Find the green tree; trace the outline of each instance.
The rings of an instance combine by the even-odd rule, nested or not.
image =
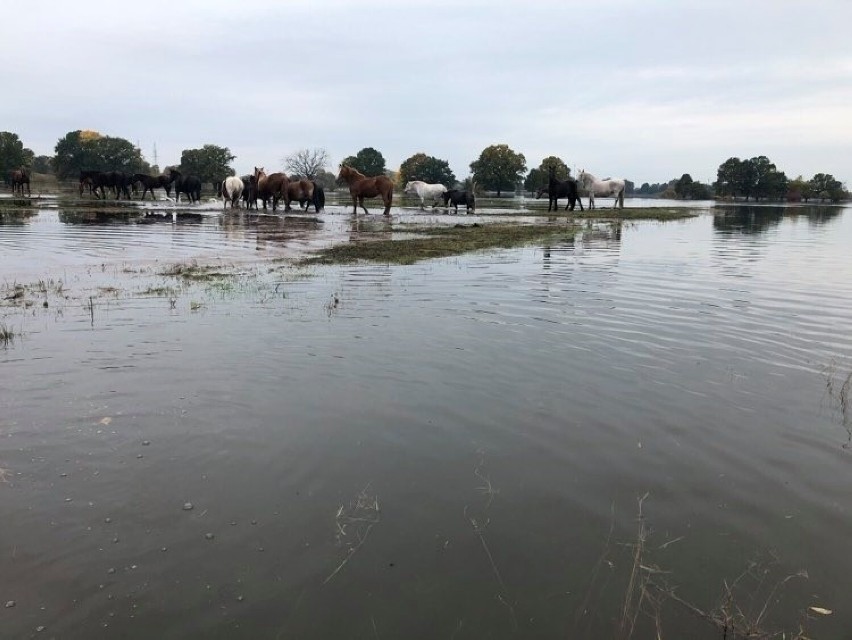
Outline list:
[[[538,168],[546,178],[549,178],[550,170],[554,168],[556,179],[563,181],[567,179],[570,175],[570,170],[566,164],[561,158],[554,156],[549,156],[542,161]]]
[[[787,198],[789,201],[796,202],[802,201],[807,202],[813,195],[811,184],[800,175],[793,179],[788,181]]]
[[[769,160],[766,156],[758,156],[747,161],[751,167],[751,171],[750,176],[754,183],[750,187],[750,191],[754,196],[756,200],[763,198],[771,199],[782,198],[786,195],[787,187],[787,179],[784,173],[778,171],[776,165]]]
[[[515,152],[504,144],[490,146],[483,150],[479,158],[469,164],[476,183],[486,189],[496,191],[499,198],[503,190],[514,189],[521,181],[526,171],[526,160],[523,154]]]
[[[0,133],[0,179],[9,180],[11,172],[22,167],[31,167],[34,155],[30,149],[24,147],[17,134],[4,131]]]
[[[532,168],[529,172],[524,180],[523,186],[526,191],[536,191],[541,187],[545,186],[548,182],[548,178],[547,174],[542,172],[539,168]]]
[[[210,182],[216,189],[226,177],[235,175],[235,171],[229,165],[236,158],[227,147],[222,147],[211,144],[205,144],[201,149],[184,149],[181,154],[180,172],[184,175],[191,175],[196,176],[204,182]]]
[[[349,156],[342,161],[341,165],[347,165],[355,169],[366,176],[371,177],[379,176],[385,174],[386,168],[385,160],[381,153],[372,147],[362,148],[355,156]]]
[[[690,197],[692,187],[694,182],[692,178],[689,174],[683,174],[681,178],[676,182],[674,189],[678,198],[685,199]]]
[[[809,181],[813,196],[825,200],[827,199],[836,202],[844,198],[844,193],[843,185],[830,174],[818,173]]]
[[[41,155],[35,157],[33,160],[32,167],[33,171],[37,173],[48,174],[53,173],[53,159],[49,156]]]
[[[717,194],[724,196],[735,196],[740,194],[738,192],[741,175],[743,171],[742,161],[736,157],[731,157],[719,166],[717,170],[717,179],[715,185]]]
[[[324,190],[331,191],[335,190],[338,186],[335,174],[324,169],[320,169],[314,179],[317,184],[321,186]]]
[[[53,164],[56,175],[61,179],[74,178],[78,176],[81,169],[107,171],[122,171],[128,173],[147,172],[150,168],[141,155],[141,151],[126,139],[101,135],[97,132],[76,130],[68,133],[57,142]]]
[[[403,162],[399,169],[398,176],[399,185],[404,186],[408,181],[418,180],[432,184],[442,184],[452,189],[456,182],[456,178],[447,161],[439,159],[433,156],[428,156],[424,153],[416,153]]]

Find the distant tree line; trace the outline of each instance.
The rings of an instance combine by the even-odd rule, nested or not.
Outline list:
[[[420,152],[407,158],[396,171],[389,170],[381,152],[371,147],[364,148],[339,163],[350,165],[367,176],[389,175],[400,188],[412,180],[443,184],[449,187],[472,187],[501,194],[524,190],[532,192],[547,184],[551,170],[559,181],[572,177],[568,163],[556,156],[549,156],[528,171],[526,157],[504,144],[494,144],[485,148],[469,166],[471,176],[459,182],[446,160]],[[718,167],[716,181],[710,185],[694,180],[688,173],[664,183],[643,183],[637,189],[632,181],[627,181],[627,194],[685,199],[736,198],[748,200],[828,201],[835,202],[850,197],[844,185],[830,174],[818,173],[808,180],[800,176],[791,180],[764,155],[747,159],[730,157]],[[36,156],[13,132],[0,132],[0,177],[7,181],[10,172],[23,166],[37,173],[53,173],[60,179],[75,179],[82,169],[134,173],[159,173],[159,168],[148,163],[139,148],[124,138],[108,136],[92,130],[74,130],[59,139],[51,156]],[[177,168],[185,175],[195,175],[204,182],[216,185],[235,172],[231,165],[236,158],[227,147],[205,144],[198,148],[183,150]],[[337,187],[336,174],[328,170],[333,165],[326,149],[299,149],[282,158],[282,165],[290,176],[314,180],[329,190]]]

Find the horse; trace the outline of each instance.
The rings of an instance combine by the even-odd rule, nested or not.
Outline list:
[[[404,193],[411,194],[416,194],[420,199],[421,205],[421,209],[425,209],[425,199],[432,199],[433,207],[447,190],[447,187],[441,184],[435,184],[427,183],[423,181],[416,180],[407,182],[404,189]]]
[[[623,208],[624,204],[625,180],[618,178],[609,178],[601,181],[582,169],[578,177],[578,182],[589,194],[589,209],[595,208],[594,201],[595,196],[615,197],[613,208]]]
[[[169,176],[174,184],[176,196],[175,197],[176,202],[180,202],[180,194],[185,193],[189,198],[191,203],[196,203],[200,201],[200,197],[202,185],[200,178],[193,176],[183,176],[180,171],[173,169],[169,169]]]
[[[156,176],[152,176],[147,174],[137,173],[131,177],[131,182],[134,189],[137,183],[141,184],[143,188],[142,200],[144,200],[149,191],[152,195],[155,199],[154,188],[163,188],[170,198],[172,179],[170,176],[164,174]]]
[[[448,209],[450,202],[454,205],[456,215],[458,212],[458,205],[463,203],[466,207],[466,213],[475,212],[475,196],[472,190],[461,191],[463,190],[452,189],[447,191],[441,195],[444,207]]]
[[[325,195],[323,187],[314,181],[311,181],[313,185],[313,198],[311,202],[307,203],[305,210],[307,212],[311,204],[314,205],[316,213],[324,209],[325,203]]]
[[[120,199],[123,193],[129,201],[130,197],[129,187],[131,187],[132,177],[125,173],[117,171],[105,172],[93,170],[81,170],[79,187],[81,197],[83,193],[84,186],[88,185],[92,193],[99,199],[106,199],[105,187],[112,188],[116,196],[116,199]],[[100,189],[100,196],[98,192]]]
[[[242,199],[247,210],[248,209],[257,209],[257,197],[256,180],[255,176],[251,174],[247,174],[240,178],[244,186],[242,195]]]
[[[30,172],[26,167],[22,167],[12,171],[10,175],[13,196],[15,194],[24,195],[24,185],[26,185],[27,192],[27,196],[31,196],[30,183]]]
[[[314,193],[315,183],[306,179],[298,178],[289,179],[288,190],[288,196],[291,203],[295,201],[299,203],[300,209],[312,202],[314,197]]]
[[[353,214],[357,215],[357,208],[359,204],[367,214],[369,213],[364,204],[364,198],[370,198],[381,196],[385,206],[384,215],[389,215],[393,196],[393,183],[387,176],[367,177],[349,165],[341,165],[337,179],[345,181],[349,187],[353,203]]]
[[[289,180],[285,173],[278,172],[268,175],[265,172],[263,167],[254,167],[254,176],[256,180],[256,189],[257,195],[263,202],[264,211],[267,209],[267,203],[270,198],[272,199],[272,210],[274,212],[280,199],[283,198],[285,203],[285,211],[291,211],[290,200],[288,192]]]
[[[234,176],[230,176],[223,181],[221,185],[221,189],[223,200],[223,211],[226,207],[228,202],[232,204],[232,209],[236,207],[244,189],[244,182],[238,177]]]
[[[558,198],[567,196],[568,200],[565,209],[573,211],[576,203],[579,203],[582,212],[583,210],[583,205],[578,191],[577,182],[569,177],[564,181],[556,180],[555,173],[552,169],[550,172],[548,185],[540,187],[536,193],[536,199],[538,199],[546,192],[549,197],[548,212],[552,211],[558,211]]]

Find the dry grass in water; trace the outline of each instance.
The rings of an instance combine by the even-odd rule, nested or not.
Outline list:
[[[11,327],[3,322],[0,322],[0,343],[4,348],[13,343],[19,333],[17,332]]]
[[[348,505],[340,505],[335,517],[336,535],[337,544],[345,550],[346,556],[331,573],[324,579],[323,584],[327,584],[343,569],[353,556],[365,543],[374,526],[380,522],[380,509],[377,496],[368,494],[369,483],[356,496]]]
[[[498,601],[508,609],[512,620],[513,629],[517,631],[518,627],[517,617],[515,611],[515,603],[511,598],[507,587],[503,579],[487,541],[485,533],[490,523],[488,512],[495,495],[499,493],[492,484],[489,477],[483,473],[485,462],[484,452],[480,450],[479,454],[480,458],[474,470],[474,474],[483,484],[476,487],[476,490],[486,496],[484,505],[482,505],[479,518],[470,515],[468,505],[464,509],[464,517],[470,524],[474,533],[478,538],[484,553],[490,565],[499,589],[495,597]]]
[[[677,593],[677,587],[672,584],[673,575],[654,564],[649,546],[650,533],[642,510],[647,494],[638,499],[637,531],[634,541],[626,546],[630,549],[630,571],[620,613],[616,637],[625,640],[633,638],[643,619],[649,620],[653,626],[653,638],[663,640],[663,607],[669,603],[676,605],[719,633],[719,637],[725,640],[809,640],[805,633],[804,625],[811,614],[830,615],[831,611],[817,605],[801,610],[799,626],[796,630],[773,629],[770,622],[770,607],[777,603],[784,586],[792,580],[809,576],[803,571],[778,578],[777,563],[774,559],[751,562],[744,571],[731,582],[724,580],[718,602],[711,608],[702,608]],[[653,550],[660,551],[683,538],[676,538]],[[610,552],[605,549],[603,558]]]

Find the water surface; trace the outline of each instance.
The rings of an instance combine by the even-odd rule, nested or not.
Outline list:
[[[848,597],[852,564],[849,437],[840,389],[852,370],[851,211],[759,208],[715,208],[687,221],[592,225],[572,242],[482,253],[409,266],[363,265],[294,270],[285,260],[338,238],[390,232],[381,216],[354,218],[342,212],[258,221],[204,216],[173,221],[87,220],[45,208],[15,224],[0,219],[0,267],[6,284],[43,282],[45,291],[30,304],[0,305],[0,320],[20,334],[0,352],[1,600],[16,602],[0,614],[2,637],[113,638],[479,638],[628,637],[620,627],[641,510],[647,531],[643,564],[680,597],[710,612],[728,584],[741,575],[738,605],[755,618],[768,600],[764,627],[796,629],[802,621],[813,638],[845,638],[852,626]],[[717,638],[722,636],[670,600],[661,605],[663,637]],[[229,265],[238,276],[194,283],[163,274],[168,265],[186,260]],[[653,621],[642,613],[633,637],[653,637]],[[831,616],[806,615],[809,605],[832,609]]]

